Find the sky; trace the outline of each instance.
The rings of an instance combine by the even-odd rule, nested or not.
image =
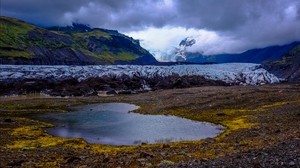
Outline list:
[[[226,53],[239,53],[249,49],[258,48],[274,45],[281,45],[300,40],[300,0],[68,0],[0,0],[0,15],[15,17],[37,25],[45,27],[58,25],[62,26],[69,25],[73,22],[88,24],[92,27],[97,27],[116,30],[132,37],[140,40],[142,46],[154,54],[157,59],[163,61],[167,61],[172,59],[172,53],[178,45],[180,41],[187,37],[194,38],[197,43],[186,49],[191,52],[197,52],[207,55]]]

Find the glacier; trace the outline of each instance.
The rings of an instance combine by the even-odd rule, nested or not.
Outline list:
[[[152,78],[156,76],[166,77],[174,75],[185,76],[201,76],[207,79],[224,81],[229,84],[248,85],[261,85],[271,83],[277,83],[281,81],[281,79],[270,73],[261,67],[260,64],[246,63],[227,63],[223,64],[195,65],[183,65],[161,66],[150,65],[146,66],[132,65],[104,65],[82,66],[68,66],[62,65],[58,66],[40,65],[0,65],[0,81],[5,82],[10,81],[16,81],[22,79],[48,79],[59,81],[69,79],[77,79],[79,82],[92,77],[121,77],[122,75],[126,75],[130,77]]]

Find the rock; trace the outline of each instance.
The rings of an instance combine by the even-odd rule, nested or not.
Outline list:
[[[295,162],[294,161],[290,161],[289,164],[289,166],[295,166]]]
[[[167,160],[162,160],[158,165],[158,167],[165,167],[174,165],[175,163],[171,161]]]
[[[167,144],[163,144],[162,147],[163,149],[168,148],[171,146]]]
[[[106,163],[110,161],[110,155],[106,153],[104,154],[103,163]]]
[[[72,157],[67,157],[66,159],[66,163],[68,163],[68,164],[76,161],[80,161],[81,159],[81,158],[74,156],[70,156]]]
[[[215,115],[219,116],[223,116],[227,115],[223,112],[217,112],[217,114]]]
[[[145,158],[141,158],[137,159],[138,162],[143,163],[147,161]]]
[[[114,90],[109,90],[111,91],[107,91],[106,94],[109,95],[114,95],[118,93]]]
[[[5,121],[3,122],[11,123],[12,121],[12,119],[8,118],[3,120]]]
[[[20,149],[22,150],[20,151],[26,151],[30,149],[29,147],[24,147]]]
[[[132,94],[134,93],[130,90],[121,90],[123,91],[118,91],[118,94]]]
[[[154,155],[150,154],[151,153],[141,152],[140,154],[140,158],[154,158]]]
[[[239,159],[242,157],[241,154],[236,154],[236,158]]]
[[[19,160],[15,160],[7,164],[9,165],[6,166],[11,167],[20,167],[23,165],[21,164],[25,162],[25,160],[21,160],[23,159]]]

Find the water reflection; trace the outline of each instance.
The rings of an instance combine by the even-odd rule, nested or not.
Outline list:
[[[64,137],[81,137],[91,143],[97,143],[115,145],[135,145],[143,143],[156,143],[187,140],[196,140],[217,136],[221,131],[218,126],[210,123],[202,122],[197,122],[173,116],[153,115],[145,115],[134,113],[130,113],[128,112],[138,108],[137,106],[131,104],[119,103],[108,103],[104,104],[98,104],[82,106],[74,108],[74,112],[66,113],[58,113],[44,114],[37,117],[40,119],[53,123],[58,126],[47,130],[52,135]]]

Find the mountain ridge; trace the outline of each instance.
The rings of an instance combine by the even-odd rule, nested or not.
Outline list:
[[[87,65],[122,64],[152,64],[157,62],[155,58],[146,50],[140,46],[139,41],[125,35],[121,34],[117,31],[98,28],[91,28],[86,25],[80,24],[74,24],[71,26],[61,27],[41,28],[17,19],[1,16],[0,19],[0,33],[1,37],[0,42],[0,64],[25,64],[48,65]]]
[[[274,61],[270,61],[263,64],[262,67],[272,73],[281,78],[283,78],[287,80],[287,81],[294,82],[300,81],[300,45],[298,45],[298,46],[294,48],[289,52],[279,59]]]
[[[250,49],[244,52],[235,54],[218,54],[214,55],[206,56],[198,52],[188,52],[186,48],[190,47],[196,43],[194,38],[190,37],[183,39],[179,44],[176,52],[175,50],[175,54],[177,57],[177,61],[181,61],[199,63],[230,63],[234,62],[239,63],[258,63],[260,64],[269,61],[273,61],[279,59],[283,56],[285,55],[291,50],[299,45],[300,45],[300,41],[295,41],[287,44],[281,45],[276,45],[260,48],[258,48]],[[186,43],[190,45],[185,45]]]

